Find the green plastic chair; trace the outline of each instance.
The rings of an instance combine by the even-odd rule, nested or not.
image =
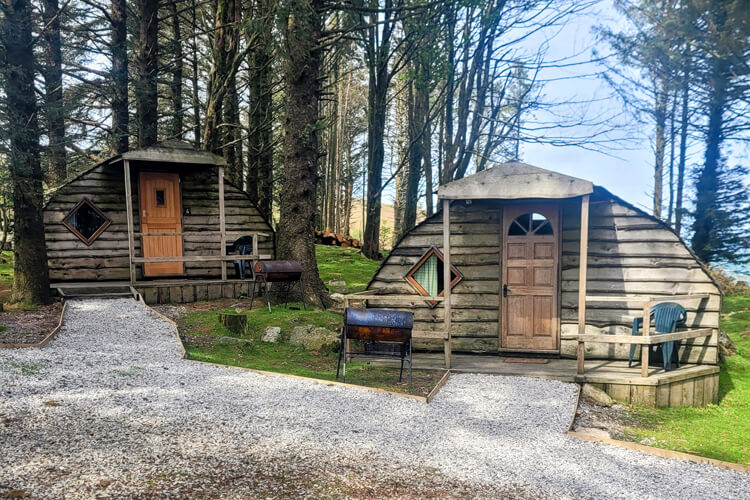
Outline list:
[[[650,317],[654,319],[655,334],[659,334],[674,333],[678,325],[684,325],[686,318],[686,310],[679,304],[671,302],[665,302],[654,305],[651,310]],[[664,370],[667,371],[671,370],[671,363],[673,356],[678,369],[679,367],[679,341],[662,342],[661,346]],[[644,319],[640,317],[633,320],[632,335],[641,335],[640,329]],[[629,360],[629,367],[632,366],[634,356],[637,345],[631,344]],[[641,346],[648,348],[651,346]]]

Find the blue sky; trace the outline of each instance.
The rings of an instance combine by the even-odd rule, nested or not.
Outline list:
[[[604,187],[628,201],[651,211],[653,190],[653,152],[646,133],[624,145],[599,146],[606,152],[591,151],[577,146],[556,146],[545,144],[524,144],[521,149],[521,160],[534,165],[589,180]],[[598,102],[587,111],[588,115],[616,116],[627,122],[630,118],[622,114],[622,105],[613,96],[608,84],[597,76],[587,76],[602,70],[602,65],[591,63],[570,68],[545,70],[542,78],[576,77],[568,80],[547,82],[544,88],[544,100],[559,102],[588,100],[589,98]],[[549,43],[548,60],[562,59],[573,54],[582,54],[575,60],[584,61],[597,41],[593,28],[600,25],[622,25],[622,20],[609,1],[604,1],[585,14],[579,15],[568,23]],[[560,131],[559,134],[577,134],[585,135],[588,131],[587,126],[576,129]],[[533,40],[530,45],[537,44],[539,40]]]

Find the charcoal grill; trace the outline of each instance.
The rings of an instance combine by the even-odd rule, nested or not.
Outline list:
[[[403,376],[404,363],[408,356],[409,378],[409,390],[412,391],[412,345],[413,313],[404,311],[354,308],[346,308],[344,318],[337,367],[337,380],[343,360],[343,379],[346,383],[346,366],[347,358],[353,354],[360,356],[392,358],[400,358],[401,362],[400,367],[399,382]],[[349,351],[347,343],[350,338],[364,342],[365,349],[363,353],[353,353]]]
[[[270,293],[284,294],[284,302],[286,305],[289,293],[294,284],[298,283],[299,285],[303,306],[306,309],[302,276],[302,266],[299,261],[289,260],[263,260],[256,262],[254,269],[254,277],[253,288],[251,299],[254,299],[255,295],[256,284],[260,284],[261,288],[260,291],[264,291],[267,301],[268,309],[271,313]],[[284,283],[283,290],[278,290],[270,291],[269,283]]]

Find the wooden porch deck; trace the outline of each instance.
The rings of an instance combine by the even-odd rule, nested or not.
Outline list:
[[[241,296],[250,296],[254,280],[250,279],[241,280],[237,279],[186,278],[188,279],[159,279],[138,281],[134,286],[125,281],[75,282],[51,283],[50,288],[65,297],[134,296],[133,290],[141,295],[146,303],[151,304],[176,303],[188,303],[201,300],[212,300],[220,298],[237,298]]]
[[[577,375],[577,361],[573,359],[549,359],[549,363],[517,362],[507,362],[509,358],[519,358],[512,356],[453,354],[451,371],[455,373],[476,373],[509,376],[521,376],[593,384],[604,390],[615,399],[624,403],[634,403],[649,406],[704,406],[718,401],[718,381],[719,367],[715,365],[682,364],[680,368],[666,372],[662,369],[654,366],[649,367],[648,377],[642,377],[640,363],[629,368],[627,361],[601,360],[589,359],[585,361],[585,374]],[[445,370],[443,353],[414,353],[414,369]],[[397,360],[373,359],[371,363],[377,366],[398,366]]]

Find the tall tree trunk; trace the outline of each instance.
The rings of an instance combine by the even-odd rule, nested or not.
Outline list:
[[[209,75],[203,141],[207,150],[221,154],[222,139],[228,135],[222,131],[225,98],[230,89],[231,82],[235,75],[239,64],[238,51],[238,30],[235,0],[216,0],[215,13],[215,23],[211,45],[213,59]]]
[[[183,64],[182,33],[178,3],[179,0],[169,0],[168,5],[171,22],[172,38],[168,43],[169,51],[170,55],[173,56],[172,78],[170,86],[170,96],[174,114],[172,118],[170,134],[172,138],[181,139],[183,134],[184,121],[183,106]]]
[[[328,291],[318,275],[314,238],[318,176],[319,141],[320,68],[321,58],[320,48],[322,0],[289,0],[287,21],[283,31],[286,56],[284,75],[286,94],[285,144],[284,176],[280,198],[280,219],[278,233],[278,249],[280,258],[297,260],[301,262],[308,301],[328,307],[331,303]]]
[[[193,125],[194,144],[197,150],[201,148],[201,136],[200,103],[198,55],[198,43],[197,39],[198,35],[197,22],[197,8],[198,10],[197,0],[192,0],[191,7],[191,23],[192,33],[191,50],[192,54],[191,63],[191,83],[192,91]]]
[[[425,193],[426,210],[426,214],[428,217],[434,213],[433,202],[432,157],[432,129],[429,117],[427,117],[426,128],[423,135],[423,142],[422,146],[424,158]],[[429,92],[425,93],[426,102],[421,103],[429,111]]]
[[[411,84],[409,95],[409,168],[407,176],[406,199],[401,235],[405,234],[416,225],[417,209],[417,203],[419,196],[419,186],[423,168],[422,163],[424,156],[423,148],[424,144],[423,136],[427,134],[429,109],[425,107],[425,103],[429,104],[429,85],[426,74],[426,69],[421,62],[417,62],[415,69],[416,78]]]
[[[225,108],[224,125],[224,142],[223,155],[227,161],[228,169],[228,179],[236,186],[242,186],[244,167],[242,155],[242,136],[240,124],[239,96],[237,90],[237,82],[236,75],[232,75],[229,79],[225,99],[224,110]]]
[[[689,98],[690,72],[689,65],[690,57],[687,53],[684,57],[686,62],[683,72],[681,113],[680,124],[680,142],[678,168],[676,186],[675,213],[675,230],[680,236],[682,228],[683,206],[683,196],[686,162],[687,140],[689,121]]]
[[[28,0],[11,0],[0,4],[4,14],[4,22],[2,26],[2,36],[5,46],[4,80],[6,99],[7,133],[10,140],[10,174],[13,191],[14,225],[14,275],[13,300],[34,304],[47,303],[50,299],[49,279],[43,220],[43,175],[40,162],[38,118],[34,85],[34,60],[32,36],[31,5]]]
[[[111,23],[112,80],[112,143],[115,153],[120,154],[129,150],[129,115],[128,92],[128,67],[127,44],[127,0],[112,0],[112,9],[110,17]]]
[[[670,154],[668,192],[669,192],[668,211],[667,221],[669,225],[673,227],[674,204],[675,194],[674,176],[676,130],[676,119],[675,119],[677,103],[677,94],[675,91],[672,101],[672,105],[670,108],[670,132],[669,136],[670,148]]]
[[[721,158],[721,145],[724,139],[724,110],[727,102],[728,66],[727,60],[716,56],[712,62],[711,86],[710,90],[711,94],[707,111],[708,122],[705,143],[705,157],[704,164],[698,174],[696,185],[695,218],[693,224],[693,238],[691,244],[693,251],[706,263],[712,263],[714,252],[712,231],[716,221],[718,179],[717,175]]]
[[[45,99],[47,130],[49,144],[47,149],[49,164],[49,175],[52,184],[60,184],[64,182],[67,176],[65,141],[65,114],[63,98],[62,65],[62,60],[60,26],[60,12],[58,0],[43,0],[44,37],[45,41],[46,57],[43,73],[45,84]]]
[[[258,25],[258,32],[253,34],[254,40],[247,42],[251,44],[248,79],[249,89],[248,115],[249,119],[248,146],[248,159],[246,183],[248,193],[255,203],[263,216],[270,221],[272,217],[273,185],[273,76],[272,72],[273,34],[276,5],[275,0],[254,0],[252,4],[254,9],[252,17]]]
[[[157,144],[158,97],[157,90],[158,56],[158,0],[138,0],[139,24],[139,34],[136,46],[136,56],[138,72],[135,89],[139,147],[147,147]]]
[[[653,212],[654,217],[661,219],[662,215],[664,162],[665,154],[665,134],[667,109],[667,100],[668,96],[666,88],[666,79],[657,85],[660,87],[655,96],[655,104],[654,113],[656,125],[655,140],[655,156],[654,179]]]

